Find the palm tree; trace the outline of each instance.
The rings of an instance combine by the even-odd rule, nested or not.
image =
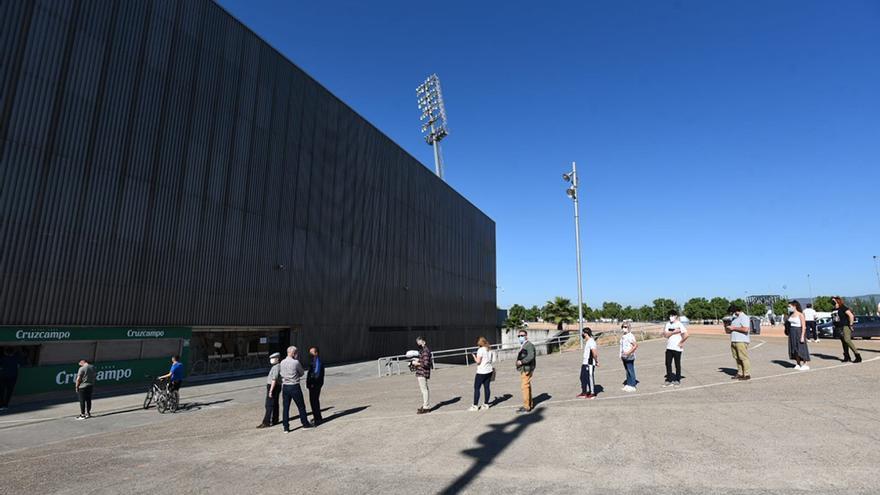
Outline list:
[[[562,331],[564,323],[572,323],[577,317],[577,308],[573,305],[569,299],[563,297],[557,296],[552,301],[548,301],[542,311],[542,316],[545,321],[557,324],[557,330]]]

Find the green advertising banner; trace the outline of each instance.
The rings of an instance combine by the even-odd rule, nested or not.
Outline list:
[[[168,372],[170,365],[170,359],[165,357],[152,359],[117,361],[96,363],[96,390],[104,386],[128,383],[143,382]],[[20,369],[15,389],[15,395],[23,395],[69,389],[73,393],[78,365],[77,364],[33,367],[24,367]]]
[[[0,342],[31,343],[67,341],[98,340],[153,339],[174,338],[191,338],[192,332],[191,328],[185,327],[57,327],[35,326],[9,326],[0,328]]]

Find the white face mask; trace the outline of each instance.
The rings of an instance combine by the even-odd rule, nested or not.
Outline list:
[[[278,363],[278,359],[274,358],[273,358],[269,360],[270,364],[274,365]]]
[[[525,336],[518,336],[518,339],[519,343],[523,344],[525,342],[526,338]]]
[[[795,307],[791,306],[789,306],[788,309],[788,313],[791,314],[795,312]]]
[[[623,333],[628,333],[630,332],[630,328],[628,327],[623,327],[622,329]]]
[[[676,317],[674,316],[669,316],[669,319],[670,323],[676,322],[675,321]]]

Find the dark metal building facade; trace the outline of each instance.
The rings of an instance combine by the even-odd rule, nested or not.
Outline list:
[[[7,0],[0,3],[0,325],[160,325],[293,328],[300,344],[321,344],[334,361],[404,351],[416,333],[426,333],[436,347],[460,345],[495,329],[495,223],[375,128],[212,1],[205,0],[45,1]]]

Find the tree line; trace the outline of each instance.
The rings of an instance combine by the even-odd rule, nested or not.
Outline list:
[[[686,301],[682,309],[674,300],[667,298],[656,298],[651,305],[644,305],[640,307],[624,306],[616,302],[610,301],[603,302],[601,307],[593,308],[586,304],[582,305],[584,321],[596,321],[602,319],[644,321],[665,321],[670,310],[675,310],[693,320],[718,320],[727,315],[729,306],[734,304],[744,309],[748,314],[762,316],[767,313],[768,307],[761,303],[749,305],[741,298],[732,300],[722,297],[707,298],[696,297]],[[522,328],[525,322],[543,321],[553,323],[561,330],[563,325],[576,322],[578,317],[577,306],[569,299],[557,296],[542,307],[533,305],[530,309],[516,303],[509,308],[505,328]],[[852,300],[847,303],[856,315],[874,314],[877,306],[874,298]],[[813,306],[816,311],[829,312],[834,308],[830,296],[820,296],[813,299]],[[787,311],[788,300],[782,299],[774,303],[772,309],[775,315],[784,315]]]

